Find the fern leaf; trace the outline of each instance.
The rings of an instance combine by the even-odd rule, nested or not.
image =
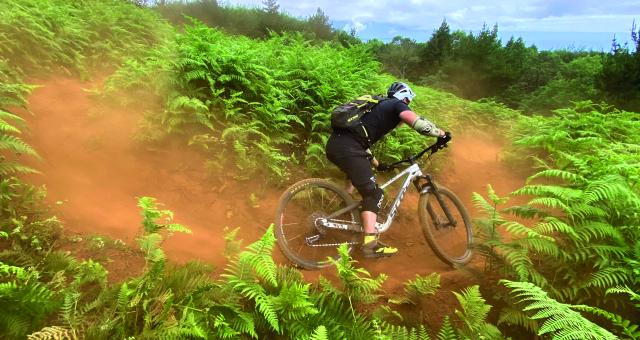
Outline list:
[[[329,339],[327,333],[326,327],[322,325],[319,325],[314,331],[309,340],[327,340]]]
[[[458,300],[462,308],[462,311],[455,310],[455,314],[466,324],[466,329],[464,333],[471,338],[477,337],[481,337],[493,339],[498,339],[502,338],[500,331],[494,326],[485,322],[489,311],[493,306],[488,305],[480,293],[479,286],[476,285],[463,290],[461,294],[454,292],[454,294]]]
[[[542,324],[538,332],[538,336],[550,333],[554,338],[563,339],[616,339],[616,337],[608,331],[586,319],[576,311],[572,310],[570,305],[566,305],[548,297],[547,293],[538,287],[528,282],[514,282],[506,280],[499,281],[512,290],[516,297],[523,303],[527,302],[529,304],[522,310],[527,311],[538,311],[531,316],[532,319],[546,319]]]
[[[19,138],[14,136],[8,135],[0,134],[0,150],[5,150],[16,153],[21,154],[32,155],[30,156],[40,157],[33,148]]]
[[[500,311],[500,315],[498,321],[498,325],[503,324],[515,325],[523,327],[529,331],[533,333],[538,333],[539,325],[537,321],[528,317],[528,315],[523,311],[511,308],[505,308]]]
[[[445,316],[440,330],[437,335],[437,339],[440,340],[457,340],[458,338],[454,329],[450,321],[450,320],[449,316]]]
[[[389,303],[399,304],[403,304],[407,303],[416,304],[421,297],[435,294],[440,286],[440,275],[437,273],[433,273],[425,277],[418,275],[417,274],[415,279],[407,281],[404,285],[404,295],[396,298],[389,299]]]
[[[619,332],[633,340],[640,339],[640,324],[632,324],[632,322],[621,317],[621,316],[596,307],[587,306],[583,305],[570,306],[575,310],[588,312],[595,315],[603,317],[608,320],[614,325],[620,328]]]
[[[568,171],[556,169],[548,169],[539,172],[531,176],[527,180],[527,185],[534,180],[542,177],[551,178],[558,178],[574,184],[581,184],[586,183],[586,179],[582,176],[578,174]]]

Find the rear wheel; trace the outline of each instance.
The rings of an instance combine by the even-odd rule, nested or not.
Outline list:
[[[459,198],[450,190],[442,186],[438,186],[438,191],[455,222],[455,225],[450,225],[449,221],[441,205],[432,190],[425,194],[421,195],[419,203],[419,214],[421,226],[425,237],[434,252],[441,260],[450,265],[465,265],[471,260],[472,252],[470,248],[473,238],[471,220],[466,209]]]
[[[294,184],[285,191],[281,197],[276,215],[276,225],[275,232],[278,244],[283,253],[295,264],[306,269],[317,269],[331,265],[328,257],[339,259],[337,248],[342,243],[349,243],[349,252],[358,243],[360,234],[354,232],[326,228],[318,223],[318,218],[323,218],[354,203],[350,195],[341,188],[331,182],[321,179],[307,179]],[[355,223],[360,223],[358,209],[353,209],[341,215],[332,217],[335,219]]]

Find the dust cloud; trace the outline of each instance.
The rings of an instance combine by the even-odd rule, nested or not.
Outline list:
[[[282,188],[264,187],[263,178],[251,182],[235,182],[222,185],[212,179],[205,169],[203,156],[180,141],[168,141],[161,146],[152,146],[137,141],[135,137],[143,110],[114,108],[91,99],[85,89],[97,85],[72,79],[61,78],[46,81],[29,98],[29,109],[34,115],[26,115],[29,127],[26,139],[41,155],[44,160],[30,164],[42,172],[27,178],[33,183],[47,185],[49,202],[69,233],[88,235],[102,235],[122,240],[132,246],[141,229],[141,219],[136,197],[153,196],[175,213],[175,222],[187,225],[194,233],[190,235],[174,235],[165,242],[164,247],[171,259],[181,263],[191,260],[201,260],[220,267],[227,261],[223,256],[225,228],[242,227],[239,236],[246,245],[260,237],[273,219]],[[450,148],[447,163],[436,180],[456,192],[472,213],[471,192],[486,193],[486,183],[491,183],[499,194],[506,194],[524,184],[524,179],[500,162],[501,143],[481,134],[457,132]],[[416,211],[418,196],[411,192],[403,204],[398,218],[384,239],[400,249],[399,255],[385,260],[366,260],[356,255],[361,264],[374,274],[385,273],[390,276],[385,286],[390,289],[398,288],[406,280],[436,271],[443,273],[443,282],[469,282],[458,272],[453,271],[438,260],[428,247],[421,232]],[[258,208],[250,202],[249,197],[259,186],[263,187]],[[274,253],[277,261],[285,261],[277,249]],[[320,273],[306,272],[306,276],[312,280]],[[322,275],[332,277],[332,269],[322,271]]]

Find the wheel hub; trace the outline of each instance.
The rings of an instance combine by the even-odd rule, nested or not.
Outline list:
[[[326,227],[321,222],[323,221],[326,214],[322,212],[313,212],[309,217],[309,223],[316,231],[322,235],[325,235],[327,231]]]

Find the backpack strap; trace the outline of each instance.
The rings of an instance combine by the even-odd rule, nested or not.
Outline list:
[[[364,102],[357,107],[362,107],[366,105],[371,105],[371,107],[367,110],[363,116],[370,112],[376,105],[390,98],[380,95],[362,95],[356,99]],[[360,126],[362,130],[367,143],[367,147],[371,147],[372,144],[369,133],[363,123],[361,123]]]

